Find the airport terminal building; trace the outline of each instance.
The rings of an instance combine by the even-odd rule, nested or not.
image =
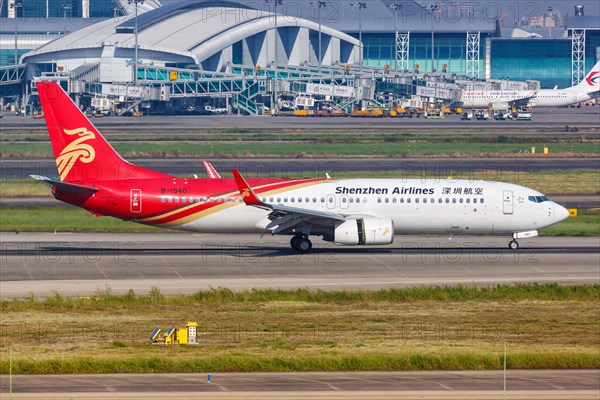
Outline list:
[[[567,87],[580,80],[600,56],[600,30],[598,17],[579,15],[567,18],[566,26],[540,31],[527,31],[503,27],[505,14],[491,4],[459,1],[424,4],[411,0],[372,0],[362,3],[336,0],[283,2],[276,7],[274,1],[242,2],[200,0],[184,1],[147,1],[138,3],[137,31],[134,5],[125,0],[2,0],[0,10],[3,23],[0,32],[0,96],[7,96],[24,92],[24,83],[43,74],[70,73],[91,82],[120,84],[137,82],[138,78],[169,73],[164,70],[132,72],[137,37],[139,63],[149,67],[180,68],[180,78],[187,70],[219,74],[232,72],[231,66],[244,66],[233,70],[237,73],[284,66],[299,67],[333,67],[355,66],[389,71],[446,73],[473,79],[539,81],[542,87]]]

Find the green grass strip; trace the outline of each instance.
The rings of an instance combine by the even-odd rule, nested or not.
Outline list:
[[[259,289],[236,291],[226,288],[216,288],[211,290],[199,291],[193,294],[183,294],[165,297],[155,286],[145,295],[136,294],[131,290],[125,295],[116,295],[110,289],[98,290],[94,296],[84,297],[66,297],[56,292],[45,299],[30,298],[0,301],[0,309],[8,312],[34,310],[41,310],[54,312],[71,310],[100,311],[115,307],[182,306],[190,307],[208,304],[258,304],[268,302],[329,303],[382,302],[440,301],[462,302],[467,301],[579,301],[600,300],[600,285],[562,285],[554,283],[546,284],[530,284],[500,285],[488,287],[459,286],[441,287],[422,287],[381,289],[376,291],[362,290],[347,290],[335,291],[300,289],[290,290],[268,289]]]
[[[467,352],[463,354],[424,355],[419,354],[393,355],[378,353],[370,353],[352,356],[331,356],[313,357],[301,356],[257,357],[238,355],[217,357],[205,356],[201,350],[196,357],[181,359],[168,357],[169,350],[163,357],[126,358],[102,359],[87,357],[65,360],[60,358],[41,361],[20,360],[14,361],[13,374],[98,374],[121,373],[204,373],[227,372],[311,372],[316,371],[335,372],[382,371],[425,371],[448,370],[498,370],[503,368],[503,360],[499,349],[497,354],[473,354]],[[574,353],[561,354],[532,352],[518,352],[507,356],[507,368],[512,369],[596,369],[600,367],[600,354]],[[0,365],[0,373],[7,374],[8,370],[7,362],[3,361]]]
[[[539,154],[547,144],[551,154],[565,153],[576,154],[600,154],[600,142],[559,142],[548,144],[542,140],[523,143],[499,142],[465,142],[379,141],[372,141],[367,139],[359,142],[313,141],[299,143],[279,142],[253,142],[237,143],[184,141],[180,142],[152,143],[137,142],[129,143],[118,142],[113,144],[116,150],[124,157],[205,157],[244,157],[287,156],[291,157],[304,156],[400,156],[400,157],[433,155],[442,156],[456,156],[467,155],[471,156],[512,155],[530,151],[533,146]],[[33,143],[25,144],[3,143],[0,156],[29,156],[33,157],[48,156],[52,153],[50,144]]]

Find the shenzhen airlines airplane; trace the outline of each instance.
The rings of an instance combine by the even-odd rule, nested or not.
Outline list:
[[[392,243],[395,234],[487,234],[511,236],[509,247],[515,251],[518,247],[517,239],[537,236],[537,230],[556,224],[569,216],[568,211],[536,191],[518,185],[487,181],[402,179],[245,179],[237,170],[233,170],[233,179],[218,178],[216,171],[207,179],[180,178],[133,165],[122,159],[101,135],[56,82],[38,82],[37,86],[60,178],[31,177],[50,186],[56,199],[85,209],[98,216],[108,216],[152,226],[188,231],[212,233],[271,233],[291,236],[291,247],[300,252],[311,251],[312,245],[309,236],[321,236],[324,240],[343,245],[382,245]]]
[[[474,108],[486,108],[490,103],[494,106],[502,105],[506,108],[513,103],[527,104],[539,107],[552,107],[565,106],[586,101],[600,97],[600,62],[598,62],[581,82],[575,86],[563,89],[542,89],[532,92],[520,90],[487,90],[463,91],[461,99],[462,105]]]

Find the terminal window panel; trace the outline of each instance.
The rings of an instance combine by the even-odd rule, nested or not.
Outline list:
[[[90,0],[90,18],[108,18],[113,17],[113,0]]]
[[[438,71],[442,69],[443,64],[447,64],[447,69],[449,73],[466,74],[466,38],[464,34],[440,34],[435,37],[435,66]],[[387,64],[393,67],[395,59],[395,46],[393,34],[363,34],[364,50],[364,65],[381,67]],[[413,34],[411,37],[409,60],[409,65],[412,69],[416,64],[420,64],[420,69],[426,71],[431,69],[431,38],[429,34]],[[485,42],[482,41],[480,47],[480,71],[484,71],[485,61]]]
[[[542,88],[551,88],[557,85],[561,87],[569,87],[571,83],[571,42],[567,40],[547,40],[543,41],[535,40],[500,40],[492,42],[492,78],[498,79],[527,80],[539,80]]]
[[[2,48],[4,49],[0,49],[0,66],[3,66],[14,65],[15,55],[14,47],[13,49],[8,49]],[[32,49],[18,49],[18,58],[22,55],[30,51]]]

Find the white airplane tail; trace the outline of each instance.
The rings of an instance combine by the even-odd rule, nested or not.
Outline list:
[[[589,93],[594,92],[600,90],[600,61],[595,64],[595,65],[585,77],[579,84],[573,87],[575,89],[579,92]]]

